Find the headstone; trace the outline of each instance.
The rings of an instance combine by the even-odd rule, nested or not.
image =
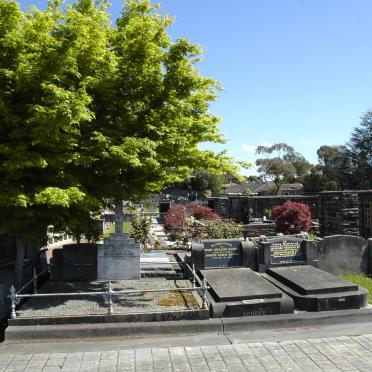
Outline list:
[[[197,243],[192,243],[191,260],[197,270],[204,269],[236,267],[242,267],[240,266],[249,267],[255,270],[256,260],[256,249],[253,242],[238,240],[240,239],[216,239],[212,240],[204,240],[201,244]]]
[[[367,306],[368,302],[368,290],[351,283],[344,281],[329,273],[309,265],[303,265],[301,266],[273,267],[268,269],[263,276],[270,281],[276,286],[293,298],[296,309],[310,311],[322,311],[348,309],[357,309]]]
[[[241,245],[241,240],[204,240],[204,261],[205,267],[214,268],[220,267],[224,267],[241,266],[242,262]]]
[[[261,239],[258,244],[259,248],[259,272],[265,271],[267,268],[271,267],[287,265],[300,264],[304,265],[309,264],[317,267],[317,250],[316,241],[305,239],[301,237],[285,236],[282,237],[266,238]]]
[[[71,244],[65,245],[61,248],[57,249],[53,249],[50,265],[51,273],[51,279],[55,281],[88,281],[97,279],[97,244],[90,244],[82,243],[80,244]]]
[[[345,273],[358,273],[369,274],[369,252],[367,242],[364,238],[348,235],[336,235],[332,236],[329,236],[323,239],[319,240],[318,244],[319,260],[319,268],[335,275],[339,275]]]
[[[261,277],[261,275],[248,268],[241,268],[214,269],[204,270],[200,271],[201,276],[207,280],[210,288],[208,291],[209,302],[211,306],[212,317],[228,317],[243,316],[268,315],[293,312],[293,301],[281,291],[269,282]]]
[[[140,245],[133,240],[127,233],[123,233],[123,222],[131,220],[130,215],[124,215],[122,201],[115,204],[115,233],[104,239],[104,244],[98,247],[98,260],[97,264],[98,270],[98,279],[119,280],[140,279],[141,275],[140,266]]]

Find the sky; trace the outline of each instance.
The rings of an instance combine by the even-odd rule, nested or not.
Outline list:
[[[266,145],[283,142],[292,146],[312,163],[317,163],[316,151],[322,145],[333,145],[344,144],[349,140],[352,129],[359,125],[361,114],[372,108],[372,23],[369,18],[372,13],[372,0],[235,0],[230,2],[219,0],[160,0],[162,10],[176,19],[169,32],[173,39],[184,37],[204,48],[204,60],[197,65],[201,73],[221,81],[224,90],[217,101],[211,105],[211,111],[222,118],[220,128],[227,140],[226,145],[217,145],[210,147],[217,151],[226,148],[236,159],[254,162],[256,158],[254,153],[256,145]],[[41,8],[46,6],[47,0],[20,0],[22,8],[33,4]],[[122,6],[122,0],[112,0],[111,12],[113,19],[119,14]]]

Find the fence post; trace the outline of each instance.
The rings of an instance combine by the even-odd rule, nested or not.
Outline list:
[[[113,303],[112,299],[113,293],[114,293],[112,289],[112,284],[110,280],[108,284],[108,289],[106,293],[107,295],[108,311],[108,315],[112,315],[113,311]]]
[[[37,294],[38,293],[37,284],[37,279],[36,268],[34,268],[33,273],[33,294]]]
[[[16,319],[16,310],[17,296],[16,291],[14,286],[12,285],[10,289],[10,293],[9,297],[11,301],[11,319]]]
[[[206,279],[204,278],[202,282],[202,309],[208,309],[207,296],[207,287],[208,283]]]
[[[196,275],[195,270],[195,266],[193,263],[192,268],[192,288],[195,288],[196,287],[196,283],[195,276]]]

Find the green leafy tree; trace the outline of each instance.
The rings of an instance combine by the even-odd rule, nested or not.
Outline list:
[[[348,144],[352,172],[351,170],[352,175],[350,178],[350,187],[357,189],[372,189],[372,112],[369,111],[362,115],[360,126],[354,129],[351,136],[351,139]]]
[[[328,187],[336,185],[336,189],[340,190],[345,189],[349,187],[351,170],[350,155],[349,151],[346,146],[338,145],[340,146],[329,146],[325,145],[320,147],[317,151],[319,162],[321,172],[324,177],[324,182],[327,189],[331,189]]]
[[[200,150],[198,146],[202,141],[223,142],[218,127],[219,119],[209,112],[209,103],[216,99],[219,85],[215,80],[201,76],[194,65],[201,57],[201,49],[183,38],[172,42],[166,31],[173,21],[170,17],[158,14],[148,0],[129,0],[115,26],[111,26],[107,2],[103,0],[77,0],[63,9],[61,0],[49,1],[47,9],[22,12],[15,1],[0,0],[0,180],[0,218],[5,221],[3,231],[17,238],[17,285],[20,285],[25,246],[40,246],[45,242],[47,226],[53,225],[55,229],[71,231],[77,236],[84,235],[93,239],[96,235],[93,219],[99,208],[105,206],[109,199],[135,199],[149,192],[161,190],[165,184],[181,181],[191,175],[194,168],[207,169],[213,172],[235,172],[236,168],[226,155]]]

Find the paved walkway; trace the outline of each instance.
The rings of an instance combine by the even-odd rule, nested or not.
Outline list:
[[[292,341],[253,343],[239,343],[228,345],[189,347],[157,348],[141,348],[134,350],[121,350],[62,353],[23,355],[0,355],[0,371],[118,371],[156,371],[163,372],[170,371],[189,372],[219,371],[252,371],[256,372],[271,371],[296,371],[303,372],[328,371],[372,371],[372,333],[359,336],[349,336],[333,337]]]

